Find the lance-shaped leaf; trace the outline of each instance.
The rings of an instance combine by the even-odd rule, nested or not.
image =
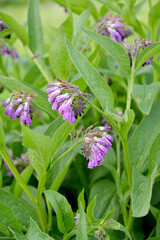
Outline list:
[[[80,215],[79,217],[77,229],[76,240],[83,240],[81,239],[85,240],[88,240],[87,233],[86,223],[85,214],[82,203],[80,203]]]
[[[42,53],[43,51],[43,37],[41,21],[40,17],[39,8],[39,0],[31,0],[29,1],[28,12],[28,28],[29,36],[30,46],[31,50],[35,53]]]
[[[160,134],[158,134],[153,143],[150,150],[149,155],[149,160],[148,164],[149,166],[148,165],[149,171],[149,176],[150,176],[154,169],[157,164],[157,169],[160,165]]]
[[[45,193],[46,197],[51,204],[54,209],[56,213],[58,225],[58,229],[61,230],[59,231],[65,234],[67,233],[73,228],[74,224],[73,213],[70,205],[65,197],[59,193],[55,191],[51,190],[47,190],[43,193]]]
[[[3,128],[3,123],[1,117],[0,118],[0,148],[4,148],[5,146],[5,136]]]
[[[158,22],[159,18],[160,7],[160,3],[158,0],[157,4],[153,5],[150,9],[149,16],[149,22],[151,26],[156,23],[157,20]]]
[[[99,34],[89,31],[85,29],[82,30],[88,35],[88,36],[94,40],[99,44],[105,48],[115,59],[118,63],[124,73],[128,76],[130,73],[130,61],[126,51],[119,43],[117,43],[111,39],[107,37],[103,36],[102,36]]]
[[[118,222],[112,219],[111,218],[110,223],[107,227],[113,229],[114,230],[118,230],[123,232],[127,235],[130,240],[132,240],[132,238],[130,234],[125,227]]]
[[[109,109],[113,108],[114,104],[114,101],[112,92],[110,88],[103,78],[99,73],[87,59],[79,50],[74,47],[72,43],[68,40],[66,40],[68,51],[73,62],[79,72],[82,76],[97,98],[104,109]]]
[[[15,33],[19,39],[23,42],[24,45],[28,45],[28,41],[29,42],[27,33],[24,28],[24,27],[19,24],[15,19],[8,15],[1,12],[0,11],[0,16],[1,18],[14,33],[15,31]]]

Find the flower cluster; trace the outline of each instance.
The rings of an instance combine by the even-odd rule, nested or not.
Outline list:
[[[19,58],[19,57],[15,49],[14,48],[10,48],[10,49],[5,45],[4,45],[0,47],[1,55],[3,57],[7,55],[11,55],[12,56],[12,60],[13,59]]]
[[[100,23],[98,23],[96,30],[96,32],[98,32],[102,35],[106,36],[110,38],[116,42],[121,42],[123,41],[125,37],[129,36],[131,33],[131,31],[124,26],[121,22],[124,21],[120,18],[118,18],[109,13]]]
[[[32,93],[29,94],[19,90],[18,91],[11,93],[11,97],[6,99],[2,106],[3,107],[5,108],[5,115],[8,115],[10,119],[16,119],[20,117],[20,122],[27,125],[31,125],[32,123],[32,107],[30,102],[33,97],[37,97]]]
[[[141,42],[140,39],[135,39],[132,45],[130,45],[126,40],[125,43],[125,47],[127,51],[128,55],[130,59],[130,65],[132,66],[133,59],[137,57],[140,53],[140,51],[144,49],[153,43],[153,41],[146,41],[144,38]],[[145,62],[142,66],[149,65],[151,64],[151,60],[153,59],[153,56]]]
[[[113,137],[108,134],[107,134],[106,130],[107,132],[109,128],[107,127],[97,127],[92,130],[89,130],[86,134],[84,138],[84,140],[86,143],[86,144],[82,146],[83,153],[88,162],[88,168],[92,168],[98,166],[104,161],[103,156],[105,156],[109,150],[112,144],[110,143],[113,141]]]
[[[49,83],[49,86],[52,88],[49,88],[46,90],[49,95],[48,96],[48,100],[52,105],[53,103],[52,109],[58,111],[60,115],[63,115],[63,119],[66,120],[67,120],[72,124],[74,124],[79,114],[80,117],[81,115],[81,114],[85,108],[85,103],[80,97],[84,96],[88,96],[88,94],[82,93],[79,89],[79,87],[75,85],[71,85],[71,84],[60,79],[57,79],[58,83]]]

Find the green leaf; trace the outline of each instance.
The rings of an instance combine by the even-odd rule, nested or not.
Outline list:
[[[30,217],[31,217],[37,222],[39,226],[41,226],[39,218],[36,211],[34,210],[27,204],[23,201],[16,197],[12,194],[1,189],[0,190],[0,202],[9,208],[15,213],[16,217],[21,225],[24,225],[25,227],[29,227],[29,225]]]
[[[77,229],[76,240],[83,240],[81,239],[85,240],[88,240],[87,233],[86,223],[85,214],[83,207],[82,203],[81,205],[80,203],[80,215],[79,217]]]
[[[153,237],[151,238],[147,238],[147,240],[160,240],[160,237]]]
[[[39,159],[39,163],[42,167],[43,165],[43,171],[45,172],[49,164],[51,159],[50,154],[50,139],[49,137],[34,131],[28,128],[23,125],[22,124],[23,140],[23,145],[33,150],[38,154],[40,158]],[[34,164],[34,168],[35,166],[37,164]]]
[[[105,179],[97,181],[93,186],[92,186],[90,191],[89,202],[90,202],[97,194],[96,205],[94,209],[94,215],[96,219],[103,218],[111,211],[112,211],[114,207],[116,207],[116,211],[114,215],[114,217],[117,217],[119,214],[119,201],[117,196],[115,184],[111,181],[107,179],[108,180]]]
[[[35,239],[40,240],[53,240],[53,238],[52,238],[48,235],[42,232],[35,221],[31,218],[30,222],[30,226],[28,231],[26,235],[26,239],[28,240],[33,239],[37,240]]]
[[[93,223],[95,221],[94,212],[94,207],[95,209],[97,195],[95,195],[91,202],[89,204],[87,208],[87,215],[92,221]]]
[[[72,40],[72,36],[73,32],[72,21],[69,19],[71,18],[67,18],[64,23],[63,23],[59,29],[58,33],[54,41],[53,46],[49,54],[49,60],[52,68],[56,76],[57,77],[61,78],[64,80],[66,80],[67,79],[70,68],[71,63],[68,54],[65,42],[65,37],[71,40]]]
[[[12,209],[1,203],[0,204],[0,230],[2,230],[1,227],[2,226],[3,226],[5,230],[6,229],[6,232],[8,232],[7,230],[9,230],[8,228],[20,230],[18,231],[21,231],[21,227],[17,219],[15,214]]]
[[[112,219],[111,222],[111,224],[107,225],[107,228],[110,228],[114,230],[118,230],[123,232],[127,235],[130,240],[132,240],[132,238],[130,234],[125,227],[116,221]]]
[[[88,8],[90,4],[90,1],[88,0],[70,0],[71,10],[76,13],[79,14],[81,14],[84,10]],[[67,8],[66,3],[66,1],[62,0],[53,0],[62,6],[66,9]],[[92,3],[92,13],[95,18],[98,18],[98,14],[96,9],[94,5]]]
[[[30,46],[31,50],[35,53],[43,53],[43,38],[42,27],[39,10],[39,0],[31,0],[29,1],[28,10],[28,28],[29,36]]]
[[[85,205],[84,192],[84,188],[83,188],[78,197],[78,207],[80,210],[80,205],[82,205],[82,206],[85,211]]]
[[[14,240],[16,239],[17,240],[29,240],[26,238],[27,237],[17,232],[13,231],[12,231],[14,236],[15,236]],[[7,239],[6,238],[6,240],[7,240]]]
[[[130,61],[125,49],[118,43],[109,38],[93,32],[89,31],[85,29],[82,30],[88,35],[88,36],[94,40],[99,44],[105,48],[118,63],[121,68],[122,72],[123,72],[128,76],[130,73]]]
[[[152,189],[155,179],[156,172],[157,170],[157,166],[153,171],[151,177],[149,178],[143,175],[134,167],[133,170],[133,178],[132,197],[132,202],[133,216],[136,217],[142,217],[147,215],[149,211],[150,207],[150,203],[152,194]]]
[[[19,24],[15,19],[10,16],[1,12],[0,11],[0,16],[1,18],[14,33],[15,31],[15,33],[19,39],[23,42],[24,45],[28,45],[28,41],[29,42],[27,33],[24,28],[24,27]]]
[[[32,101],[36,107],[37,107],[45,112],[49,114],[54,118],[55,118],[55,110],[54,112],[51,108],[51,104],[48,103],[47,98],[47,94],[46,94],[40,90],[36,88],[31,85],[23,83],[15,79],[10,78],[0,75],[0,84],[8,89],[12,91],[15,90],[22,90],[30,93],[31,92],[37,95],[37,97],[33,100]]]
[[[64,196],[57,192],[52,190],[48,190],[44,191],[45,194],[47,199],[48,199],[54,209],[56,213],[57,218],[58,226],[59,231],[65,234],[66,234],[73,228],[74,224],[73,213],[70,205]]]
[[[134,84],[133,91],[133,95],[136,100],[138,106],[141,111],[146,114],[149,114],[150,111],[153,103],[156,96],[159,91],[160,87],[160,84],[158,83],[151,83],[153,84],[146,85],[142,85]]]
[[[160,20],[159,19],[160,6],[160,2],[158,0],[157,4],[153,5],[150,9],[149,14],[149,22],[151,26],[154,24],[156,24],[156,21]]]
[[[77,69],[84,79],[95,95],[99,101],[102,106],[105,110],[113,108],[114,104],[114,101],[112,92],[110,88],[103,78],[99,73],[93,66],[86,58],[83,54],[80,53],[78,49],[75,48],[69,40],[66,40],[68,51],[73,62]]]
[[[118,13],[120,16],[121,12],[121,9],[119,5],[117,4],[119,3],[115,3],[117,2],[110,0],[112,1],[104,0],[96,0],[99,2],[103,3],[104,6],[108,9],[112,10],[114,12]]]
[[[61,116],[59,117],[52,122],[51,123],[47,129],[46,130],[44,134],[50,137],[52,137],[55,132],[62,124],[63,123],[64,123],[63,117]]]
[[[23,170],[21,174],[20,174],[22,178],[25,183],[26,184],[27,184],[33,172],[33,168],[32,165],[27,166],[24,170]],[[18,197],[20,196],[23,190],[22,188],[16,180],[14,188],[14,195]]]
[[[135,117],[134,111],[131,109],[127,110],[126,110],[122,119],[118,124],[119,126],[119,128],[124,136],[127,136],[128,132],[132,125]]]
[[[143,50],[139,55],[136,60],[135,67],[136,72],[140,66],[141,67],[148,59],[149,59],[153,56],[154,56],[158,53],[160,52],[160,43],[154,43],[150,45]]]
[[[135,167],[137,164],[138,169],[141,169],[143,166],[145,162],[150,150],[153,143],[156,137],[160,132],[160,110],[159,112],[160,106],[160,101],[158,100],[153,106],[149,115],[144,117],[144,118],[137,128],[136,129],[130,139],[128,144],[130,159],[132,166],[134,165]]]
[[[160,165],[160,134],[158,134],[155,139],[151,147],[149,154],[149,167],[148,165],[149,171],[149,176],[150,176],[154,169],[157,164],[157,169]]]
[[[1,117],[0,118],[0,148],[4,148],[5,146],[5,136],[3,128],[3,123]]]

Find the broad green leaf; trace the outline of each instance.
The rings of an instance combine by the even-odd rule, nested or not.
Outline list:
[[[9,230],[9,228],[13,229],[17,229],[17,230],[21,231],[21,227],[17,219],[15,214],[12,209],[5,205],[1,203],[0,204],[0,225],[4,227],[4,229]],[[2,230],[1,228],[0,226],[0,230]]]
[[[40,156],[39,161],[41,166],[42,164],[44,171],[44,173],[47,168],[49,164],[51,159],[50,156],[50,139],[49,137],[34,131],[28,128],[23,125],[22,124],[23,140],[23,145],[35,151]]]
[[[77,69],[93,92],[97,98],[100,102],[100,103],[105,110],[113,108],[114,104],[114,101],[112,92],[110,88],[103,78],[99,73],[87,59],[83,54],[79,52],[79,50],[75,48],[69,40],[66,40],[68,51],[73,62]]]
[[[71,18],[67,18],[64,23],[63,23],[59,29],[58,33],[53,43],[53,47],[52,47],[50,52],[49,55],[50,64],[51,64],[53,72],[55,73],[56,77],[63,78],[61,79],[66,80],[67,79],[70,68],[71,62],[69,57],[68,54],[65,42],[65,37],[69,39],[70,40],[72,40],[72,36],[73,32],[72,21],[69,19]]]
[[[56,213],[57,218],[58,226],[59,231],[65,234],[67,233],[73,228],[74,224],[73,213],[70,205],[64,196],[57,192],[52,190],[46,190],[44,192],[46,196],[46,197],[51,204],[54,209]]]
[[[156,24],[156,21],[158,21],[160,16],[159,17],[160,7],[160,3],[158,0],[157,4],[153,5],[150,9],[149,16],[149,22],[151,26],[154,24]]]
[[[136,60],[135,66],[135,70],[139,70],[137,69],[142,66],[145,62],[153,56],[154,56],[158,53],[160,52],[160,43],[154,43],[150,45],[143,50],[139,55]]]
[[[46,94],[40,90],[36,88],[35,88],[31,85],[24,83],[21,82],[15,79],[10,78],[0,75],[0,84],[8,89],[12,91],[15,90],[23,90],[30,93],[31,92],[37,95],[38,96],[34,99],[32,101],[36,107],[37,107],[45,112],[49,114],[54,118],[55,118],[55,110],[54,112],[51,108],[51,104],[48,103],[47,98],[47,94]]]
[[[32,165],[27,166],[24,170],[23,170],[21,174],[20,174],[24,182],[27,184],[33,172],[33,168]],[[16,180],[16,182],[14,188],[14,195],[18,197],[20,196],[23,190],[22,188]]]
[[[95,209],[97,195],[95,195],[95,196],[89,204],[87,208],[87,215],[92,221],[93,223],[95,221],[94,212],[94,207]]]
[[[15,238],[13,239],[16,240],[14,239],[19,240],[29,240],[26,238],[27,237],[17,232],[13,231],[12,231]],[[7,239],[6,238],[6,240],[7,240]]]
[[[61,116],[59,117],[52,122],[49,126],[45,132],[45,136],[46,135],[50,137],[52,137],[56,130],[60,127],[62,123],[64,123],[63,117]]]
[[[148,165],[149,171],[149,176],[150,176],[154,169],[157,164],[157,168],[158,167],[160,166],[160,134],[158,134],[155,139],[151,147],[149,154],[149,160],[148,164],[149,166]]]
[[[45,171],[44,161],[43,160],[41,156],[35,151],[31,149],[28,149],[28,157],[33,167],[36,171],[39,176],[43,174]]]
[[[120,16],[121,12],[121,9],[119,5],[117,5],[119,4],[112,0],[107,1],[109,0],[96,0],[99,2],[103,3],[106,8],[112,10],[114,12],[118,13]]]
[[[97,195],[96,201],[96,205],[94,209],[94,215],[96,219],[103,218],[112,210],[116,207],[116,211],[115,212],[114,217],[117,217],[119,214],[119,209],[118,196],[117,196],[115,184],[111,181],[107,179],[108,180],[105,179],[97,181],[93,186],[92,186],[90,191],[89,202]]]
[[[144,118],[132,135],[130,139],[128,144],[130,159],[132,166],[138,166],[138,169],[141,169],[143,166],[145,162],[150,150],[153,143],[156,137],[160,132],[160,110],[159,112],[160,106],[160,101],[158,100],[154,105],[151,110],[149,115],[144,117]]]
[[[28,27],[29,37],[30,45],[29,43],[31,50],[35,53],[43,53],[43,38],[42,27],[39,10],[39,0],[31,0],[29,1],[28,12]]]
[[[84,192],[84,188],[83,188],[78,197],[78,206],[79,210],[81,206],[82,205],[84,212],[85,210],[85,205]]]
[[[160,87],[160,84],[158,83],[151,83],[153,84],[146,85],[142,85],[134,84],[133,91],[133,95],[136,101],[139,108],[143,113],[148,114],[149,114],[150,111],[152,107],[152,105],[156,96],[159,91]]]
[[[0,11],[0,16],[1,18],[14,33],[15,31],[15,33],[19,39],[23,42],[24,45],[28,45],[28,41],[29,42],[27,33],[24,28],[24,27],[19,24],[15,19],[10,16],[1,12]]]
[[[110,228],[114,230],[118,230],[123,232],[127,235],[130,240],[132,240],[132,238],[130,234],[125,227],[116,221],[112,219],[111,218],[111,222],[108,226],[107,224],[107,228]]]
[[[4,148],[5,146],[5,136],[3,128],[3,123],[1,117],[0,118],[0,148]]]
[[[125,49],[118,43],[109,38],[93,32],[89,31],[85,29],[82,30],[88,35],[88,36],[94,40],[99,44],[105,48],[115,59],[118,63],[121,68],[122,72],[123,72],[128,76],[130,73],[130,61]]]
[[[48,235],[42,232],[35,221],[31,218],[30,221],[30,226],[28,231],[26,235],[25,234],[26,240],[36,239],[34,240],[53,240],[53,238],[52,238]]]
[[[77,229],[76,240],[83,240],[81,239],[85,240],[88,240],[87,233],[86,223],[85,214],[82,203],[80,203],[80,215],[79,217]]]
[[[132,202],[133,216],[136,217],[142,217],[147,215],[149,211],[150,207],[150,203],[152,194],[152,189],[155,179],[156,172],[157,170],[157,166],[153,171],[151,177],[149,178],[143,175],[134,167],[133,170],[133,178],[132,197]]]
[[[16,197],[12,194],[8,192],[1,189],[0,190],[0,203],[4,204],[5,205],[11,209],[15,214],[17,219],[18,219],[19,223],[25,226],[25,227],[29,227],[29,225],[30,217],[31,217],[37,222],[39,226],[41,226],[39,218],[37,212],[34,210],[27,204],[23,201]]]
[[[152,206],[150,206],[150,210],[155,219],[156,220],[157,220],[160,213],[160,210]]]

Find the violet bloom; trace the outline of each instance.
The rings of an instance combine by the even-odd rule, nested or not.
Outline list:
[[[20,117],[20,122],[26,125],[31,125],[32,123],[32,107],[30,103],[32,97],[37,97],[31,93],[29,94],[24,92],[20,90],[16,91],[18,92],[14,92],[10,95],[13,95],[5,101],[2,106],[3,107],[5,108],[4,114],[9,116],[10,119],[16,119]]]
[[[56,83],[49,83],[49,86],[52,88],[49,88],[46,90],[49,95],[48,96],[48,101],[52,104],[52,109],[58,111],[59,114],[62,115],[64,120],[67,120],[71,123],[69,124],[73,124],[75,123],[78,116],[81,116],[81,114],[85,108],[85,102],[81,99],[76,99],[79,98],[81,96],[87,96],[87,94],[81,92],[78,87],[62,80],[58,79],[56,79],[60,82]]]
[[[109,150],[112,144],[110,143],[113,141],[113,137],[106,133],[106,131],[109,129],[106,127],[98,127],[94,129],[89,131],[85,136],[84,140],[86,143],[82,148],[84,155],[88,162],[88,168],[90,168],[92,169],[93,167],[100,166],[102,161],[104,161],[103,156],[105,156]]]
[[[96,32],[98,32],[102,35],[106,36],[110,38],[114,41],[117,42],[121,42],[123,41],[125,37],[129,36],[131,33],[132,32],[128,29],[121,23],[123,20],[114,16],[111,16],[113,15],[109,13],[100,23],[98,23],[96,30]]]
[[[130,59],[130,66],[132,66],[133,59],[135,60],[137,58],[141,51],[142,50],[144,49],[153,43],[153,41],[146,41],[144,38],[141,42],[140,39],[135,39],[133,43],[131,44],[133,45],[129,44],[126,40],[125,43],[125,47],[127,51],[128,55]],[[142,66],[149,65],[151,64],[151,60],[153,59],[153,56],[145,62]]]

